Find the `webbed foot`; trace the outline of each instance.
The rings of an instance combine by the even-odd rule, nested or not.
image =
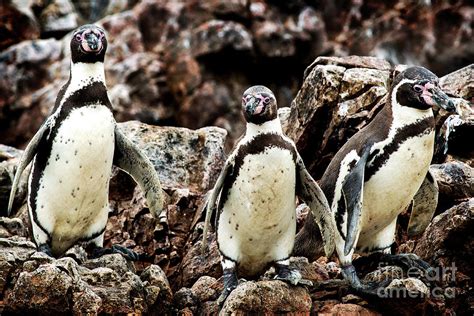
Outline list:
[[[386,287],[390,284],[391,280],[389,279],[385,279],[379,282],[362,283],[356,273],[355,267],[351,264],[352,265],[342,266],[342,273],[345,279],[349,281],[352,288],[357,294],[368,296],[373,296],[384,297],[383,293]]]
[[[276,264],[277,274],[274,278],[274,279],[283,281],[292,285],[302,285],[311,286],[314,284],[310,281],[302,278],[301,274],[298,270],[292,269],[291,270],[287,262],[289,260],[285,260],[285,263],[278,263]]]

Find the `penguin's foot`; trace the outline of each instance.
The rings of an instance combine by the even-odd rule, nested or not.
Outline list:
[[[389,285],[391,281],[390,279],[386,279],[380,282],[371,282],[366,284],[362,283],[357,275],[355,268],[352,264],[342,267],[342,273],[345,279],[349,281],[352,288],[357,294],[364,296],[371,296],[386,297],[384,293],[385,288]]]
[[[385,262],[392,265],[398,266],[404,269],[409,270],[413,268],[417,269],[425,273],[425,275],[430,275],[433,270],[431,266],[426,262],[418,257],[416,254],[406,253],[397,254],[396,255],[390,254],[383,254],[379,261]]]
[[[107,248],[95,246],[92,250],[92,254],[91,257],[94,258],[98,258],[104,255],[109,254],[113,254],[117,253],[120,254],[128,260],[134,261],[138,261],[140,258],[139,254],[127,248],[120,245],[113,245],[111,248]]]
[[[237,275],[235,271],[235,269],[225,269],[223,275],[224,287],[223,291],[217,301],[218,304],[221,308],[222,306],[229,295],[237,286],[238,284],[238,280]]]
[[[368,256],[360,258],[356,260],[361,262],[353,262],[358,267],[362,265],[366,266],[370,264],[373,268],[376,263],[380,268],[380,265],[391,265],[400,267],[405,270],[410,272],[414,269],[421,271],[423,273],[423,277],[431,276],[434,272],[434,270],[429,264],[418,257],[417,255],[409,253],[395,254],[397,255],[382,253],[375,253]]]
[[[49,256],[54,258],[53,254],[52,253],[51,247],[47,244],[42,244],[38,246],[37,249],[38,252],[42,252]]]
[[[283,281],[292,285],[302,285],[311,286],[314,284],[310,281],[302,278],[301,274],[298,270],[292,269],[291,270],[287,264],[278,264],[277,262],[276,266],[277,270],[277,274],[274,278],[275,280],[279,280]]]

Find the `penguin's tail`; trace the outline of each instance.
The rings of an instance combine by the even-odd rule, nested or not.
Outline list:
[[[295,243],[292,255],[295,256],[306,257],[311,262],[325,255],[324,249],[324,245],[319,228],[315,222],[311,213],[309,213],[306,219],[303,227],[297,234],[295,239]]]

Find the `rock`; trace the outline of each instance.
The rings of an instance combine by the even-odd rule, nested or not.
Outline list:
[[[466,99],[473,103],[474,103],[474,63],[465,67],[448,74],[440,78],[440,86],[444,91],[450,95],[457,97]]]
[[[197,298],[199,302],[214,301],[218,298],[223,289],[223,285],[222,282],[218,282],[215,278],[207,276],[202,276],[195,282],[191,288],[192,292],[194,293]]]
[[[430,166],[430,170],[438,184],[442,200],[450,199],[448,200],[466,199],[474,196],[474,169],[470,166],[464,163],[457,161],[451,161],[443,164],[435,164]]]
[[[287,57],[295,55],[296,49],[294,36],[290,32],[286,31],[282,23],[278,21],[266,20],[262,22],[256,22],[253,27],[253,31],[256,43],[260,53],[265,56],[273,58],[278,57]]]
[[[26,312],[30,313],[41,312],[46,314],[51,313],[62,313],[66,310],[70,309],[70,302],[68,302],[68,292],[73,283],[73,278],[56,266],[49,264],[40,266],[37,270],[30,272],[24,272],[20,273],[11,292],[8,292],[5,296],[6,311],[15,312]]]
[[[189,308],[196,307],[198,303],[198,299],[192,290],[188,288],[184,287],[183,287],[175,293],[174,298],[174,304],[177,308],[182,309]]]
[[[384,103],[383,98],[387,92],[390,71],[370,68],[356,68],[361,64],[383,68],[380,61],[372,58],[354,57],[347,58],[329,58],[317,60],[314,64],[292,104],[290,114],[287,125],[286,134],[294,140],[300,153],[305,161],[307,167],[316,178],[320,177],[336,151],[354,134],[368,123],[378,111]],[[347,67],[337,66],[330,63],[343,64]]]
[[[329,57],[323,56],[317,57],[311,65],[306,68],[304,76],[306,79],[306,77],[316,65],[330,65],[341,66],[347,68],[367,68],[371,69],[384,70],[388,71],[392,69],[391,65],[388,61],[379,58],[366,56],[362,57],[353,55],[354,56],[340,57]]]
[[[199,26],[193,30],[190,40],[191,50],[195,57],[218,52],[225,48],[229,47],[237,51],[251,50],[253,47],[251,36],[244,26],[238,23],[219,20],[211,20]]]
[[[421,258],[434,266],[450,267],[453,262],[458,270],[467,275],[473,275],[474,271],[472,265],[473,255],[471,247],[474,241],[471,233],[469,233],[474,221],[474,198],[470,198],[469,200],[453,207],[437,216],[432,221],[416,245],[415,252]]]
[[[182,261],[180,269],[180,276],[177,282],[182,286],[190,287],[203,275],[219,278],[222,274],[222,270],[220,262],[220,255],[215,238],[215,234],[208,233],[208,248],[203,255],[201,252],[201,241],[198,241],[192,244],[191,248],[188,249]]]
[[[141,273],[140,278],[145,283],[146,299],[148,306],[154,306],[158,310],[170,309],[173,298],[173,294],[166,276],[162,269],[156,265],[150,265]]]
[[[128,272],[135,272],[135,269],[132,263],[126,260],[122,255],[118,254],[113,254],[109,255],[105,255],[96,259],[88,260],[82,265],[87,268],[92,270],[98,268],[107,268],[111,269],[120,275],[123,275]]]
[[[53,81],[56,75],[55,68],[50,65],[61,57],[61,42],[53,39],[46,39],[34,41],[26,41],[13,46],[0,54],[0,71],[3,75],[0,79],[0,121],[0,133],[6,136],[2,136],[2,142],[7,143],[22,143],[31,138],[42,123],[50,108],[43,109],[37,105],[39,100],[44,93],[41,89],[48,83]],[[3,113],[11,113],[7,118]],[[54,105],[54,99],[52,104],[48,106]]]
[[[308,280],[314,283],[318,283],[319,282],[328,280],[329,276],[325,266],[317,262],[313,262],[309,263],[307,258],[301,257],[292,257],[290,260],[290,267],[291,267],[299,271],[304,279]]]
[[[364,307],[358,305],[352,304],[333,304],[322,307],[324,308],[314,311],[321,315],[338,315],[336,316],[343,315],[361,315],[368,316],[377,315],[381,315],[381,314]]]
[[[27,235],[27,231],[23,223],[20,219],[16,218],[0,217],[0,238],[6,238],[14,236],[26,237]]]
[[[170,309],[172,298],[172,293],[165,275],[159,267],[152,265],[143,271],[140,278],[134,272],[133,265],[118,254],[106,255],[94,260],[86,260],[83,265],[79,265],[73,258],[65,257],[57,260],[39,252],[35,252],[35,246],[30,242],[16,238],[0,239],[0,287],[4,296],[6,313],[63,313],[104,312],[109,314],[139,312],[143,313],[154,310],[166,313]]]
[[[188,188],[192,190],[202,191],[206,191],[211,188],[217,178],[224,160],[224,156],[223,147],[226,134],[224,130],[213,127],[204,128],[194,131],[182,128],[166,127],[167,128],[146,125],[138,122],[129,122],[119,124],[119,126],[125,134],[128,137],[143,149],[154,165],[164,188]]]
[[[247,7],[250,1],[248,0],[210,0],[212,1],[207,1],[201,4],[205,9],[210,11],[218,15],[236,15],[240,17],[247,17]]]
[[[261,281],[255,282],[251,281],[240,284],[228,297],[224,304],[220,313],[223,315],[227,315],[243,313],[261,312],[268,313],[309,313],[311,309],[311,299],[308,292],[302,287],[298,287],[291,286],[281,281],[271,280],[273,281]]]
[[[79,26],[79,15],[75,11],[74,6],[71,1],[67,0],[55,0],[48,4],[46,8],[42,10],[39,20],[42,28],[42,32],[47,33],[55,33],[53,32],[65,33],[74,29]]]
[[[413,278],[408,278],[404,279],[394,279],[384,290],[384,294],[389,295],[386,297],[402,297],[404,298],[409,297],[408,294],[409,293],[414,296],[419,297],[424,297],[429,295],[429,289],[421,280]]]
[[[35,39],[39,38],[40,32],[39,26],[29,6],[22,5],[19,1],[8,0],[2,2],[0,5],[0,10],[2,17],[2,23],[0,26],[0,32],[2,36],[0,40],[0,51],[1,51],[10,46],[24,40]]]

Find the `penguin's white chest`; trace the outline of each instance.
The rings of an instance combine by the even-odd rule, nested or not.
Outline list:
[[[238,262],[241,270],[248,274],[258,273],[260,269],[270,262],[288,257],[293,247],[296,227],[295,212],[295,164],[293,160],[292,153],[288,150],[277,147],[269,147],[262,153],[245,156],[221,212],[218,225],[218,240],[220,249],[225,255]]]
[[[361,222],[361,229],[367,233],[374,232],[384,228],[396,219],[396,218],[409,204],[421,185],[426,175],[433,155],[434,143],[434,131],[417,137],[412,137],[403,142],[397,150],[391,154],[385,164],[364,184],[363,210]]]
[[[72,110],[68,117],[62,122],[53,141],[52,150],[46,167],[40,180],[36,203],[38,220],[52,235],[52,249],[66,247],[83,237],[87,236],[104,227],[108,216],[108,188],[114,152],[114,135],[115,123],[111,111],[106,107],[98,104]]]

